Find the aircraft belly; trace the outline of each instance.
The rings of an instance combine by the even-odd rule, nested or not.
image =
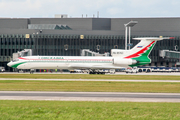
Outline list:
[[[50,63],[38,63],[34,64],[34,62],[32,67],[35,69],[67,69],[68,68],[66,64],[62,63],[54,63],[48,62]]]
[[[119,68],[123,68],[121,67],[115,66],[111,63],[102,63],[104,64],[100,63],[82,63],[84,64],[80,63],[73,63],[68,66],[72,69],[109,69],[113,68],[111,69],[115,68],[113,69]]]
[[[68,66],[66,64],[62,63],[54,63],[50,62],[44,63],[36,62],[32,62],[34,63],[26,63],[22,64],[17,67],[19,69],[68,69]]]

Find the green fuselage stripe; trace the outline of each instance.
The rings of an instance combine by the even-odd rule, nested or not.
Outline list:
[[[16,64],[11,66],[11,67],[16,68],[20,65],[25,63],[27,62],[20,62],[22,63],[18,63]]]

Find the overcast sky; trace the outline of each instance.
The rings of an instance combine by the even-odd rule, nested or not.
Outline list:
[[[180,17],[180,0],[0,0],[0,17],[15,18],[25,18],[46,17],[54,17],[55,14],[68,14],[68,17],[82,17],[82,13],[85,18],[86,15],[89,17],[93,17],[93,13],[96,17],[97,15],[97,11],[99,11],[99,17],[104,18],[127,18],[136,17],[140,18],[145,17]]]

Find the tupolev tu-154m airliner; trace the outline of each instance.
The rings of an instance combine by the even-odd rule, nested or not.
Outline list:
[[[148,57],[151,51],[155,45],[157,41],[159,41],[165,39],[173,39],[173,37],[150,37],[146,38],[134,38],[134,40],[141,40],[140,42],[131,49],[129,50],[115,49],[111,49],[111,55],[113,56],[107,57],[99,57],[79,56],[32,56],[20,57],[17,59],[12,61],[7,64],[10,68],[11,67],[19,69],[70,69],[68,70],[77,69],[88,69],[90,74],[95,74],[97,69],[118,69],[132,67],[143,65],[151,63],[151,59]]]

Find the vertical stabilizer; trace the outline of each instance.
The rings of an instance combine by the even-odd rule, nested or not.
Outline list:
[[[142,40],[139,43],[130,50],[129,50],[128,54],[123,58],[130,58],[139,62],[136,63],[130,67],[143,65],[151,63],[151,58],[150,60],[149,55],[156,43],[158,41],[165,39],[173,39],[172,37],[168,37],[164,38],[160,37],[161,38],[156,38],[152,37],[154,38],[134,38],[134,40]]]

